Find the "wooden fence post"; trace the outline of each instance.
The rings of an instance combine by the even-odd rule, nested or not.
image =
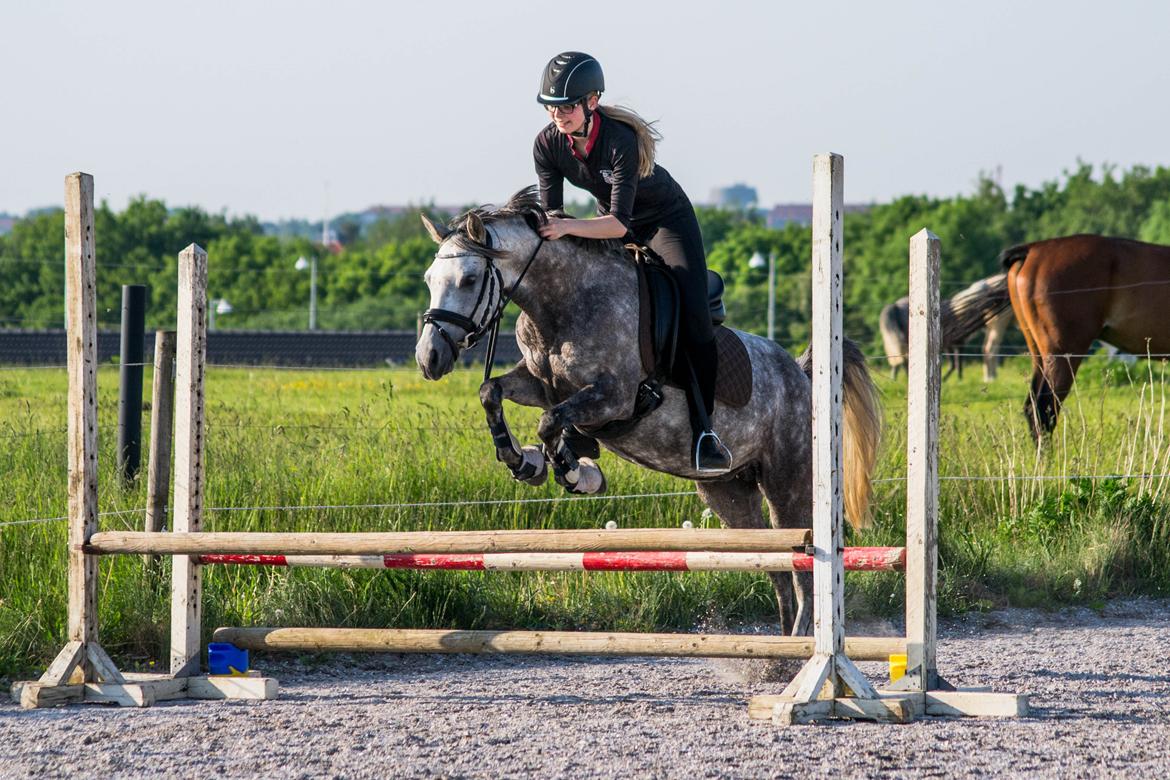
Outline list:
[[[68,481],[68,642],[37,682],[13,686],[22,706],[29,708],[82,700],[86,694],[86,684],[104,682],[120,685],[126,681],[98,642],[97,611],[97,559],[85,553],[85,547],[98,529],[97,478],[97,381],[96,266],[92,175],[74,172],[65,178],[65,224],[68,405],[67,438]]]
[[[882,720],[906,721],[913,716],[907,700],[882,699],[844,652],[844,547],[842,474],[843,372],[842,300],[843,252],[843,157],[832,153],[814,156],[813,173],[812,272],[812,402],[814,654],[773,705],[772,721],[779,725],[811,722],[836,717],[858,717]]]
[[[97,376],[96,269],[93,202],[94,196],[93,176],[83,173],[72,173],[65,180],[65,223],[68,342],[68,468],[69,476],[68,511],[69,517],[68,640],[88,645],[98,643],[96,591],[97,559],[82,553],[82,547],[97,530],[98,501],[97,468]],[[95,679],[91,664],[84,657],[79,664],[86,683]]]
[[[166,526],[167,502],[170,485],[174,409],[174,379],[175,331],[158,330],[155,335],[151,420],[151,436],[149,456],[146,512],[144,530],[148,532],[159,532]],[[158,556],[145,556],[149,565],[157,565]]]
[[[174,492],[172,530],[177,533],[201,531],[203,506],[204,406],[204,372],[206,352],[207,312],[207,253],[192,243],[179,254],[178,267],[177,334],[176,338],[175,459]],[[201,642],[201,567],[189,556],[176,556],[173,560],[170,669],[172,675],[183,678],[199,673]]]
[[[940,241],[930,230],[923,229],[910,239],[909,282],[908,418],[907,450],[906,577],[906,613],[907,665],[905,690],[931,691],[937,687],[936,644],[936,615],[938,476],[938,427],[940,404],[940,306],[938,280],[940,264]]]

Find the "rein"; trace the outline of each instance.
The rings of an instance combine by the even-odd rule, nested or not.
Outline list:
[[[545,240],[538,232],[538,240],[516,281],[510,290],[504,293],[502,275],[491,256],[470,253],[437,256],[437,260],[465,256],[483,257],[487,266],[476,302],[471,311],[472,317],[486,297],[490,300],[495,294],[496,286],[500,288],[500,297],[493,311],[489,314],[490,306],[484,308],[484,317],[480,323],[467,316],[449,310],[434,308],[426,310],[423,315],[423,325],[432,324],[448,344],[454,356],[462,349],[471,349],[487,334],[489,338],[485,361],[484,382],[490,378],[494,362],[500,321],[503,313],[530,268]],[[467,335],[457,343],[442,326],[443,322],[463,329]],[[488,248],[492,248],[492,239],[490,231],[486,231]]]

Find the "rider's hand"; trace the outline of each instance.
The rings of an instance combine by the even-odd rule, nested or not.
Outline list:
[[[550,217],[547,223],[541,226],[539,230],[541,236],[547,240],[556,240],[568,234],[569,227],[572,220]]]

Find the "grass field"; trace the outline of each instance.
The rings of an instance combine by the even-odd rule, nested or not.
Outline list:
[[[622,527],[714,524],[694,495],[616,500],[567,499],[555,483],[537,489],[512,481],[495,459],[477,399],[478,371],[462,371],[434,385],[412,370],[305,371],[212,368],[208,369],[206,530],[382,530],[600,527],[612,519]],[[1086,479],[1074,475],[1163,475],[1170,471],[1165,364],[1140,363],[1131,368],[1089,360],[1052,443],[1038,456],[1021,415],[1027,365],[1018,359],[1005,366],[997,383],[984,386],[974,370],[944,383],[941,434],[940,608],[949,613],[1000,605],[1094,604],[1115,593],[1170,593],[1170,500],[1167,477]],[[765,576],[738,573],[642,574],[407,572],[208,567],[204,626],[243,624],[489,628],[510,627],[635,630],[709,627],[770,618],[776,608]],[[65,371],[0,368],[0,678],[33,672],[49,660],[65,639],[66,523],[57,519],[65,514]],[[153,577],[139,557],[102,559],[100,593],[102,642],[127,667],[166,657],[169,579]],[[905,382],[882,378],[887,428],[876,482],[875,524],[850,544],[901,544],[904,503]],[[145,477],[129,488],[119,488],[114,475],[117,369],[99,370],[100,509],[103,529],[139,529],[145,500]],[[895,615],[902,608],[900,575],[850,573],[847,604],[851,614]],[[613,495],[691,491],[689,483],[643,470],[609,456],[602,459]],[[508,407],[513,428],[524,441],[534,440],[535,411]]]

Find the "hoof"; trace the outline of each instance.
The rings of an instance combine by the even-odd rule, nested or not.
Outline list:
[[[571,494],[596,495],[604,493],[607,488],[607,482],[604,474],[596,463],[591,458],[583,457],[579,459],[577,473],[572,472],[566,473],[565,487]]]
[[[548,472],[547,463],[541,450],[533,446],[526,446],[521,449],[523,458],[519,467],[511,470],[514,478],[533,486],[540,486],[546,481]]]

